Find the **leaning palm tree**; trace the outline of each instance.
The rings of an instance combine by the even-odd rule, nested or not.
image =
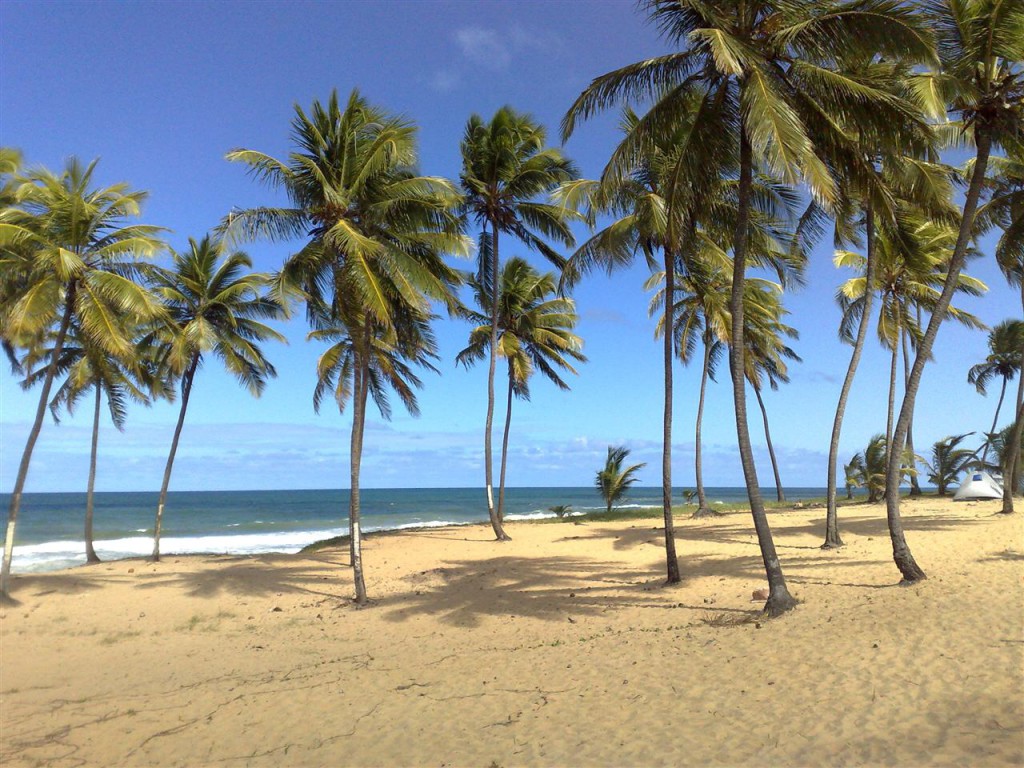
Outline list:
[[[498,110],[489,122],[474,114],[467,123],[461,145],[462,169],[460,180],[464,196],[461,210],[481,227],[476,280],[489,291],[492,314],[488,380],[488,398],[484,442],[485,479],[488,513],[496,538],[503,541],[510,538],[504,531],[493,500],[492,434],[495,399],[494,389],[496,372],[499,292],[499,234],[504,233],[513,236],[561,268],[564,258],[545,241],[550,239],[570,248],[575,242],[569,223],[578,218],[572,210],[536,199],[552,192],[558,185],[577,177],[576,167],[560,150],[546,146],[546,131],[531,118],[506,106]]]
[[[231,213],[224,227],[236,237],[266,237],[273,240],[308,239],[301,249],[286,261],[275,282],[281,296],[297,295],[303,300],[315,338],[323,336],[334,343],[318,364],[320,394],[332,384],[339,405],[351,397],[353,417],[350,441],[350,495],[348,515],[356,603],[368,601],[361,559],[360,478],[367,401],[371,394],[380,407],[388,385],[396,390],[408,407],[414,405],[409,384],[416,384],[404,362],[428,363],[434,348],[427,326],[431,300],[443,302],[451,311],[458,305],[454,293],[460,275],[444,263],[444,254],[468,255],[471,243],[463,234],[456,209],[461,199],[449,180],[416,174],[415,125],[375,107],[354,90],[342,109],[335,92],[325,105],[315,100],[309,114],[296,105],[292,128],[296,147],[285,163],[259,151],[241,149],[230,152],[227,158],[246,164],[254,176],[284,190],[292,207],[254,209]]]
[[[946,279],[919,344],[894,432],[895,445],[901,445],[906,438],[923,370],[958,284],[958,278],[967,258],[969,245],[975,231],[975,219],[992,150],[1024,139],[1024,26],[1024,5],[990,0],[971,2],[948,1],[929,3],[930,24],[938,33],[941,70],[920,75],[918,93],[930,104],[933,114],[945,118],[948,110],[959,119],[960,137],[975,146],[974,163],[964,201],[959,231],[946,270]],[[899,495],[891,493],[886,502],[894,560],[905,582],[911,583],[925,578],[925,573],[915,561],[905,541],[899,517]],[[900,456],[894,451],[888,458],[888,483],[894,486],[901,471]]]
[[[498,354],[508,362],[508,383],[505,420],[501,453],[497,515],[499,522],[504,520],[504,499],[508,444],[514,395],[527,401],[530,395],[529,380],[536,369],[563,391],[569,388],[559,374],[559,369],[577,374],[570,361],[585,362],[586,358],[582,353],[582,339],[572,332],[579,320],[572,299],[553,296],[558,283],[552,273],[540,274],[523,259],[516,257],[506,262],[499,275]],[[458,354],[456,362],[468,366],[486,356],[492,336],[490,324],[493,314],[490,310],[491,297],[485,286],[474,280],[473,289],[482,313],[470,312],[468,317],[479,324],[470,332],[469,345]]]
[[[157,373],[152,357],[152,351],[138,347],[130,357],[122,359],[99,350],[73,323],[68,330],[55,374],[63,379],[50,402],[50,409],[55,422],[59,422],[59,413],[62,408],[72,415],[82,398],[93,394],[93,418],[89,472],[87,485],[84,536],[87,563],[101,562],[95,551],[93,533],[95,480],[97,467],[99,430],[102,401],[105,395],[111,421],[119,431],[123,431],[127,417],[127,406],[129,401],[148,406],[155,397],[173,397],[173,391]],[[46,376],[46,369],[35,369],[38,364],[47,362],[52,356],[52,347],[37,347],[28,353],[22,363],[27,372],[22,388],[29,389]],[[133,336],[133,329],[123,329],[120,333]],[[112,322],[123,323],[126,318],[112,318]]]
[[[853,146],[858,133],[890,134],[918,117],[865,77],[849,75],[853,62],[877,56],[898,60],[929,60],[935,56],[931,40],[913,6],[878,0],[855,3],[778,3],[765,0],[737,3],[732,0],[646,0],[642,4],[664,35],[681,50],[627,66],[596,78],[571,107],[563,121],[563,135],[570,135],[578,121],[623,100],[663,97],[649,115],[642,133],[658,132],[688,110],[693,93],[700,93],[700,123],[713,123],[715,133],[730,140],[738,157],[738,213],[734,232],[730,360],[739,449],[748,496],[769,585],[766,613],[774,616],[796,605],[786,586],[760,495],[747,423],[743,358],[743,288],[750,247],[748,238],[755,167],[760,167],[791,185],[804,180],[817,201],[831,205],[837,201],[836,184],[828,166],[844,167],[848,158],[857,155]],[[720,164],[705,167],[706,175],[720,175]]]
[[[596,473],[595,484],[606,504],[607,512],[610,513],[614,504],[621,498],[638,479],[635,474],[647,464],[639,463],[624,467],[624,463],[630,452],[628,448],[621,446],[609,446],[605,466]]]
[[[1021,371],[1022,360],[1021,355],[1024,348],[1024,321],[1010,319],[1002,322],[993,327],[988,336],[989,353],[983,362],[972,366],[968,373],[968,383],[973,384],[981,395],[987,395],[987,387],[997,376],[1001,381],[1000,392],[992,424],[988,434],[994,434],[1008,383]],[[988,439],[982,454],[981,461],[985,462],[989,448]]]
[[[128,222],[137,215],[146,193],[130,190],[125,183],[96,188],[92,187],[96,161],[84,167],[77,159],[71,159],[60,176],[44,169],[32,170],[16,178],[15,206],[5,209],[0,217],[0,251],[3,255],[4,284],[2,314],[5,341],[41,343],[54,328],[50,359],[41,383],[40,397],[11,496],[0,583],[0,595],[8,595],[15,529],[32,453],[40,431],[67,333],[73,320],[84,337],[101,350],[112,355],[130,355],[134,340],[120,325],[109,322],[111,317],[128,316],[139,322],[160,315],[160,307],[136,280],[145,266],[137,259],[152,255],[161,247],[160,228]],[[8,284],[9,269],[17,278]]]
[[[188,250],[171,253],[171,268],[154,268],[150,288],[162,299],[170,321],[157,325],[146,342],[162,345],[161,362],[170,379],[178,380],[181,398],[178,416],[164,472],[155,518],[153,560],[159,561],[163,516],[174,462],[196,376],[203,363],[210,358],[219,358],[225,368],[255,397],[261,394],[268,378],[276,376],[276,372],[259,347],[259,343],[269,340],[284,341],[284,337],[261,321],[278,317],[282,312],[281,305],[264,295],[268,282],[267,275],[248,272],[252,265],[248,256],[240,251],[228,252],[221,241],[206,236],[200,242],[190,238]]]
[[[960,435],[948,436],[934,443],[931,452],[931,461],[925,464],[929,472],[928,480],[936,485],[938,497],[945,496],[949,485],[957,482],[957,478],[968,466],[976,453],[966,448],[959,448],[960,443],[972,433],[966,433]]]

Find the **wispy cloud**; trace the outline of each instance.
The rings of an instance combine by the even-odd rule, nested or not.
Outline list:
[[[456,30],[455,35],[455,40],[463,56],[471,62],[495,70],[502,70],[508,68],[512,60],[512,53],[509,40],[503,38],[494,30],[477,27],[467,27]]]

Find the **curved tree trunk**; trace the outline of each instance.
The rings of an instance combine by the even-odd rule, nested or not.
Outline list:
[[[967,247],[971,237],[991,147],[991,138],[986,130],[978,130],[983,126],[976,126],[975,135],[977,146],[976,161],[966,197],[958,236],[941,294],[934,308],[926,331],[918,347],[895,430],[895,442],[900,445],[905,438],[914,409],[916,397],[924,367],[930,356],[941,323],[948,309],[966,258]],[[886,496],[887,516],[894,561],[902,575],[904,583],[913,583],[927,576],[914,559],[904,536],[900,514],[900,500],[897,492]],[[898,485],[900,472],[900,457],[894,453],[887,457],[887,485]]]
[[[159,498],[154,527],[154,546],[152,560],[157,563],[160,559],[160,542],[162,527],[162,518],[164,510],[174,461],[185,418],[193,381],[199,360],[198,352],[193,358],[182,379],[181,387],[182,395],[182,401],[165,469]]]
[[[511,361],[509,362],[507,403],[502,446],[499,482],[498,508],[497,513],[499,521],[503,523],[504,515],[504,503],[507,457],[507,449],[509,440],[510,428],[513,400],[513,373]]]
[[[353,570],[355,601],[357,605],[366,605],[367,597],[361,555],[360,484],[361,458],[365,425],[365,418],[368,390],[368,354],[370,330],[368,324],[364,336],[364,345],[359,355],[355,376],[353,422],[350,443],[350,493],[349,516],[350,538],[350,557]]]
[[[774,478],[777,490],[777,501],[782,502],[786,501],[782,485],[776,456],[770,434],[769,423],[766,410],[759,387],[755,386],[753,387],[762,416],[767,446],[773,470]]]
[[[696,419],[695,440],[695,470],[696,490],[698,498],[698,507],[691,517],[697,518],[722,515],[708,506],[702,475],[702,425],[707,381],[709,373],[712,340],[710,329],[706,329],[704,335],[704,353],[701,378],[700,392]]]
[[[986,438],[981,459],[981,463],[984,465],[986,461],[988,451],[990,447],[990,436],[996,433],[998,418],[1004,398],[1008,381],[1006,377],[1003,377],[1001,389],[992,425],[990,430]]]
[[[748,429],[745,395],[743,294],[752,186],[752,150],[745,131],[740,128],[740,170],[737,226],[734,243],[733,279],[730,298],[731,322],[731,338],[729,356],[735,411],[738,445],[752,516],[769,585],[769,596],[763,611],[770,616],[777,616],[795,607],[796,601],[789,592],[777,554],[761,497]]]
[[[832,430],[828,463],[826,527],[826,534],[822,549],[837,548],[843,545],[838,529],[837,505],[836,500],[838,456],[842,425],[849,396],[862,353],[870,319],[874,293],[873,286],[876,263],[874,248],[875,237],[873,208],[869,200],[866,206],[866,240],[865,291],[863,311],[847,372],[841,390]],[[848,486],[847,498],[852,500],[852,494]]]
[[[1018,391],[1018,405],[1016,415],[1015,425],[1011,435],[1006,465],[1003,478],[1003,499],[1001,513],[1010,514],[1014,512],[1013,494],[1017,491],[1019,480],[1018,475],[1020,471],[1020,452],[1022,436],[1024,432],[1024,402],[1021,397],[1024,393],[1024,378],[1023,376]]]
[[[886,457],[895,454],[900,455],[901,451],[895,448],[893,437],[895,417],[895,398],[898,368],[898,342],[894,341],[891,357],[888,396],[887,425],[886,432]],[[889,487],[887,484],[887,491]]]
[[[51,360],[48,366],[34,420],[23,453],[10,501],[2,564],[0,568],[0,597],[10,597],[10,574],[16,525],[22,496],[34,447],[40,433],[58,361],[72,316],[76,292],[76,283],[70,283],[65,300],[65,309],[51,355]]]
[[[498,336],[497,332],[499,309],[499,277],[498,228],[491,222],[492,245],[491,264],[492,285],[491,296],[492,307],[491,318],[491,333],[488,376],[488,401],[485,428],[485,444],[484,449],[485,475],[488,515],[497,541],[506,541],[511,539],[504,530],[494,502],[493,491],[493,472],[492,441],[493,421],[495,405],[495,382]]]
[[[98,450],[98,437],[101,407],[102,386],[97,382],[96,391],[90,460],[90,467],[88,479],[84,535],[87,563],[99,563],[100,559],[94,550],[93,537],[94,491]]]
[[[681,578],[675,543],[674,523],[672,509],[671,449],[673,406],[674,312],[674,288],[675,254],[668,248],[664,249],[665,270],[665,304],[663,360],[664,364],[664,395],[662,471],[663,519],[664,520],[667,576],[666,582],[672,584],[680,582]]]
[[[905,448],[909,454],[910,466],[910,479],[911,489],[909,495],[912,499],[921,497],[922,493],[918,479],[916,454],[914,449],[913,434],[913,414],[911,418],[908,428]],[[902,329],[901,334],[902,338],[901,342],[904,367],[904,379],[905,387],[909,376],[910,365],[909,361],[908,342],[906,330]],[[920,307],[918,313],[920,319]]]

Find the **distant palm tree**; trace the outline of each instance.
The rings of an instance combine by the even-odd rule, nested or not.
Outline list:
[[[429,368],[435,352],[429,325],[432,300],[442,303],[452,312],[459,306],[454,291],[461,276],[444,262],[445,254],[468,255],[472,243],[464,236],[456,209],[461,199],[449,180],[416,173],[416,126],[371,104],[354,90],[343,107],[333,92],[326,105],[315,100],[309,114],[296,105],[292,125],[295,148],[285,163],[259,151],[241,149],[230,152],[227,158],[244,163],[256,178],[268,181],[287,194],[291,208],[259,208],[232,213],[225,225],[230,234],[287,241],[307,237],[305,245],[286,261],[274,284],[280,297],[298,296],[305,304],[312,337],[330,341],[333,345],[319,360],[314,406],[331,388],[340,409],[351,397],[353,418],[350,436],[349,507],[350,552],[356,604],[368,601],[361,557],[361,464],[368,398],[372,396],[385,417],[390,413],[385,395],[389,386],[415,414],[413,388],[419,384],[407,363]]]
[[[276,376],[276,371],[258,346],[259,342],[270,340],[284,341],[284,337],[259,320],[278,318],[282,313],[281,305],[264,295],[269,281],[266,275],[246,272],[252,265],[248,256],[240,251],[227,252],[222,242],[206,236],[200,242],[190,238],[188,251],[171,252],[172,267],[153,269],[151,288],[163,302],[171,320],[157,327],[146,342],[162,345],[161,360],[169,377],[180,382],[181,404],[163,477],[154,524],[153,561],[159,561],[162,521],[174,461],[196,375],[205,360],[211,357],[219,358],[226,369],[255,397],[261,394],[268,378]]]
[[[966,448],[957,448],[960,444],[971,432],[959,435],[946,437],[933,444],[932,451],[932,461],[925,463],[929,471],[928,480],[936,485],[939,497],[946,495],[948,485],[957,482],[958,475],[966,469],[976,453]]]
[[[992,424],[988,434],[994,434],[1008,383],[1021,371],[1022,361],[1022,350],[1024,350],[1024,321],[1011,319],[1001,322],[990,331],[988,338],[989,353],[984,362],[972,366],[968,373],[968,383],[973,384],[981,395],[985,395],[988,384],[998,376],[1001,380],[1000,393]],[[986,460],[989,448],[988,439],[981,458],[982,463]]]
[[[850,463],[844,465],[845,487],[848,501],[853,499],[853,489],[864,487],[866,480],[866,471],[864,457],[863,453],[857,452],[851,459]]]
[[[631,485],[639,479],[634,475],[647,464],[641,463],[626,467],[622,466],[631,451],[623,446],[609,446],[605,466],[597,472],[595,484],[607,506],[607,512],[610,513],[614,504],[627,492]]]
[[[522,399],[530,399],[529,380],[536,369],[562,390],[569,387],[559,375],[558,368],[576,374],[570,361],[585,362],[586,358],[581,352],[583,340],[571,331],[579,321],[572,299],[556,297],[557,280],[552,273],[540,274],[523,259],[516,257],[506,262],[499,276],[498,355],[506,360],[508,368],[508,384],[505,421],[501,454],[497,515],[499,522],[503,522],[507,453],[514,395]],[[470,333],[469,346],[458,354],[456,362],[468,366],[487,355],[492,337],[490,322],[493,316],[490,305],[492,299],[486,286],[474,281],[473,285],[477,301],[484,313],[468,312],[469,318],[479,324]]]
[[[488,123],[476,114],[469,118],[461,145],[462,169],[460,179],[464,197],[461,209],[481,227],[477,280],[490,294],[492,336],[489,347],[488,396],[484,443],[485,478],[488,513],[497,540],[508,540],[493,501],[492,429],[495,400],[494,387],[498,349],[498,305],[499,233],[512,235],[560,268],[564,262],[563,257],[546,243],[546,238],[571,248],[575,241],[569,223],[579,218],[572,209],[538,201],[538,197],[549,194],[560,184],[578,176],[575,166],[559,149],[546,146],[546,132],[533,118],[505,106],[498,110]]]
[[[95,552],[93,531],[95,478],[97,466],[99,429],[102,399],[105,394],[111,421],[120,432],[126,424],[128,400],[148,406],[155,397],[173,398],[173,390],[165,379],[158,375],[151,351],[138,347],[132,356],[122,360],[98,350],[73,322],[65,338],[56,373],[63,380],[50,402],[50,409],[55,422],[59,422],[59,411],[63,407],[72,415],[80,400],[88,394],[94,394],[94,404],[89,475],[87,483],[84,540],[87,563],[95,563],[101,561]],[[37,364],[49,362],[53,348],[38,347],[29,352],[22,364],[28,373],[21,386],[27,389],[42,381],[46,374],[46,368],[36,369]],[[112,318],[113,322],[124,323],[125,318]],[[119,332],[134,335],[131,328]]]
[[[3,210],[0,220],[0,249],[3,253],[2,315],[5,342],[17,345],[42,343],[54,326],[51,357],[42,381],[40,397],[11,496],[0,581],[0,595],[8,595],[10,568],[17,518],[33,449],[38,438],[62,349],[73,320],[97,348],[114,355],[130,355],[135,340],[109,319],[126,315],[140,321],[158,316],[161,309],[146,290],[134,280],[145,268],[137,259],[153,255],[162,245],[159,228],[127,222],[138,214],[146,193],[131,190],[124,183],[98,188],[92,187],[96,161],[85,167],[73,157],[60,175],[44,169],[32,170],[14,180],[16,205]]]

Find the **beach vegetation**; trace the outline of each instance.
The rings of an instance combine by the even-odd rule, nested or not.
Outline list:
[[[1009,319],[998,324],[990,330],[988,337],[988,346],[989,352],[984,361],[971,367],[968,372],[968,383],[974,384],[980,395],[987,395],[987,388],[997,377],[1000,381],[1000,391],[991,427],[986,436],[986,440],[981,458],[982,464],[986,461],[992,437],[996,432],[996,427],[1008,384],[1020,373],[1024,359],[1024,320]]]
[[[977,452],[958,447],[971,433],[948,436],[934,443],[931,452],[931,461],[926,464],[928,471],[928,480],[936,485],[938,496],[946,496],[948,485],[958,483],[957,477],[969,468],[970,463]]]
[[[529,401],[530,393],[529,382],[536,370],[561,390],[568,390],[568,385],[559,374],[559,370],[577,374],[571,362],[585,362],[582,339],[573,332],[578,320],[573,299],[556,296],[557,280],[553,273],[541,274],[523,259],[516,257],[505,262],[499,277],[498,338],[498,355],[507,362],[506,414],[501,451],[497,511],[498,522],[503,523],[508,446],[512,413],[513,396]],[[488,286],[473,278],[471,283],[480,312],[468,311],[467,317],[478,324],[470,331],[469,345],[457,354],[456,361],[468,367],[486,356],[493,336],[490,324],[495,313],[491,311],[492,296]]]
[[[636,475],[647,463],[640,463],[624,466],[625,461],[630,453],[629,449],[623,446],[608,446],[605,466],[596,473],[595,484],[606,505],[606,513],[610,514],[614,504],[622,498],[633,484],[639,479]]]
[[[152,269],[149,279],[150,288],[162,302],[167,314],[167,322],[157,322],[144,340],[144,344],[160,346],[157,358],[164,375],[180,389],[180,406],[160,489],[153,531],[153,561],[159,561],[163,516],[174,463],[196,375],[205,362],[214,357],[256,398],[261,394],[268,379],[276,376],[276,370],[260,349],[260,343],[271,340],[284,341],[284,337],[262,321],[281,317],[283,306],[267,294],[269,279],[266,274],[249,272],[253,264],[245,252],[228,250],[223,242],[208,235],[200,241],[190,238],[188,250],[171,252],[171,267]]]
[[[354,89],[343,106],[335,91],[325,104],[315,100],[309,113],[296,104],[292,127],[294,150],[285,162],[253,149],[232,150],[226,157],[247,166],[252,176],[286,192],[292,208],[263,207],[233,212],[223,224],[229,236],[287,241],[297,237],[308,238],[300,250],[286,260],[276,278],[277,296],[302,300],[311,329],[310,338],[331,344],[318,360],[314,408],[330,395],[341,412],[351,400],[349,535],[356,604],[368,602],[361,558],[360,473],[368,398],[372,396],[383,418],[390,418],[389,388],[414,416],[417,412],[415,390],[420,384],[410,365],[431,369],[437,346],[430,328],[432,300],[453,312],[459,307],[454,291],[462,278],[443,261],[446,254],[465,256],[471,251],[457,209],[463,198],[446,178],[420,176],[416,169],[416,126],[371,104]]]
[[[460,207],[462,214],[480,227],[476,281],[481,290],[489,296],[491,338],[488,348],[487,406],[484,441],[485,486],[488,514],[497,541],[508,540],[494,500],[492,431],[495,406],[495,382],[497,358],[499,354],[499,295],[500,233],[512,236],[559,268],[564,265],[564,257],[547,243],[551,240],[565,247],[573,247],[575,240],[570,224],[580,218],[574,209],[537,199],[549,195],[557,186],[579,176],[576,167],[559,149],[547,146],[546,130],[530,116],[506,106],[499,109],[488,122],[474,113],[467,122],[460,147],[462,162],[460,181],[463,196]]]
[[[0,248],[3,252],[1,306],[5,344],[30,350],[47,341],[51,344],[50,357],[41,380],[40,396],[11,495],[2,567],[0,571],[0,594],[8,596],[10,568],[17,519],[33,450],[40,433],[51,390],[72,323],[78,328],[81,337],[110,356],[130,356],[135,342],[130,323],[113,322],[114,318],[126,317],[138,322],[159,318],[164,310],[140,282],[149,265],[145,260],[162,248],[161,228],[134,222],[147,195],[122,183],[102,187],[93,185],[97,161],[85,165],[72,157],[60,174],[39,167],[19,174],[3,186],[10,196],[12,182],[14,203],[4,208],[0,217]]]

